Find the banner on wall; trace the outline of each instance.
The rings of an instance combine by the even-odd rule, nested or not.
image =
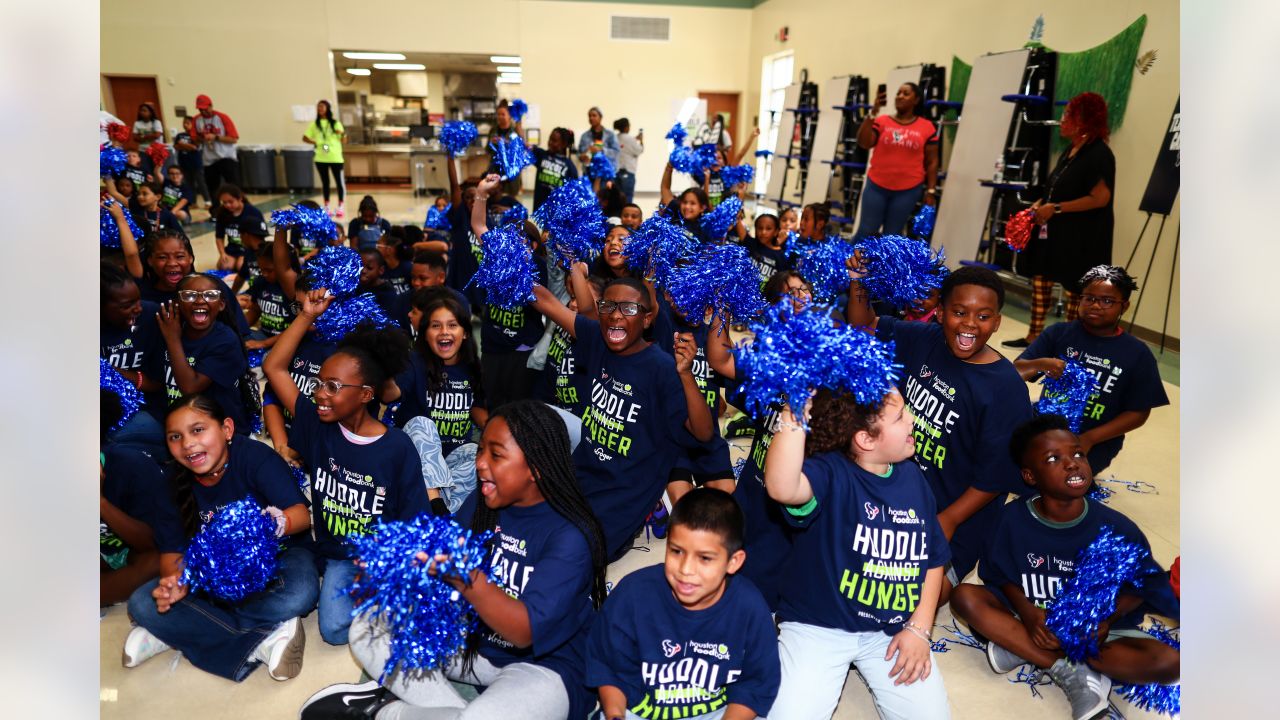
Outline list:
[[[1165,136],[1139,207],[1140,211],[1164,215],[1170,214],[1180,186],[1180,97],[1177,101]]]

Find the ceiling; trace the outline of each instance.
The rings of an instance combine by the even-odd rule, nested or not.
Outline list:
[[[335,69],[339,72],[351,67],[372,68],[373,62],[389,62],[420,63],[425,65],[428,72],[479,73],[497,75],[497,65],[488,59],[492,56],[506,54],[498,52],[481,54],[459,53],[439,53],[395,51],[403,53],[407,59],[391,61],[352,60],[342,56],[342,52],[358,52],[362,49],[333,49]]]

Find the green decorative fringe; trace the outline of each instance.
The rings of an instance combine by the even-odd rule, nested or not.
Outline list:
[[[963,102],[967,88],[973,67],[954,55],[950,72],[950,83],[947,100],[955,102]],[[953,142],[958,126],[950,125],[945,128],[948,142]],[[948,109],[943,116],[947,120],[956,120],[961,113],[953,109]]]

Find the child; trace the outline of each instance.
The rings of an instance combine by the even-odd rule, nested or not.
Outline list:
[[[390,222],[380,216],[377,203],[372,196],[366,195],[362,199],[358,207],[358,216],[349,223],[347,236],[351,247],[358,250],[375,248],[379,239],[391,230]]]
[[[747,250],[759,273],[762,288],[777,271],[788,269],[792,264],[783,249],[785,239],[780,233],[780,225],[778,217],[767,212],[756,218],[753,225],[754,235],[746,234],[743,225],[739,223],[741,243]]]
[[[128,150],[126,153],[126,165],[119,177],[126,178],[136,187],[152,180],[152,177],[142,165],[141,155],[139,151],[135,150]]]
[[[671,190],[671,178],[674,168],[668,160],[660,185],[660,205],[669,213],[676,212],[674,216],[678,219],[686,233],[691,239],[697,240],[703,238],[699,220],[710,208],[709,200],[706,191],[700,187],[690,187],[680,194],[677,207],[672,207],[676,198]]]
[[[624,245],[627,237],[632,234],[632,230],[623,225],[615,225],[610,227],[605,237],[602,251],[592,263],[590,267],[590,275],[608,279],[620,277],[630,277],[635,275],[627,265],[624,253]]]
[[[538,399],[568,411],[576,417],[581,417],[585,408],[586,396],[589,385],[583,369],[577,362],[575,351],[576,341],[568,331],[558,325],[554,325],[541,381],[533,395]],[[598,302],[603,292],[604,280],[592,274],[588,279],[591,297],[583,300],[593,305]],[[566,284],[569,299],[568,308],[576,313],[579,308],[573,285]]]
[[[643,339],[644,330],[653,324],[657,309],[647,286],[638,279],[627,277],[609,281],[597,306],[570,311],[547,288],[535,284],[536,308],[576,339],[575,354],[591,384],[583,420],[583,438],[574,453],[574,464],[584,492],[597,517],[606,519],[606,545],[611,561],[625,553],[662,493],[679,452],[712,440],[714,421],[691,371],[696,348],[688,336],[675,338],[675,358]],[[576,297],[589,297],[585,263],[578,262],[569,273]]]
[[[830,209],[829,204],[825,203],[812,203],[804,207],[799,222],[798,231],[799,239],[807,241],[822,241],[826,236],[827,231],[826,227],[830,217]]]
[[[402,259],[401,254],[407,248],[406,229],[396,226],[378,240],[375,248],[382,257],[385,270],[382,275],[383,280],[387,282],[397,298],[408,294],[411,290],[412,263]]]
[[[245,247],[241,236],[242,218],[265,229],[266,224],[261,212],[247,200],[242,190],[238,187],[229,183],[225,183],[217,189],[215,197],[219,207],[215,220],[215,242],[219,256],[217,267],[221,270],[234,270],[239,272],[245,255]]]
[[[546,151],[533,145],[529,148],[536,162],[536,173],[533,200],[533,210],[538,209],[549,196],[552,191],[570,181],[578,178],[578,171],[569,155],[569,150],[573,145],[573,132],[563,127],[555,127],[548,138]]]
[[[145,357],[143,389],[146,394],[146,407],[159,421],[164,422],[169,404],[187,395],[205,393],[219,405],[233,421],[237,431],[249,436],[251,419],[258,411],[253,375],[246,376],[248,360],[217,282],[207,275],[191,275],[182,279],[177,286],[178,301],[163,303],[157,317],[162,346]]]
[[[686,494],[672,509],[664,564],[647,567],[624,577],[611,594],[589,635],[586,684],[598,688],[604,720],[627,720],[641,717],[750,718],[767,716],[778,690],[779,669],[775,631],[768,607],[751,581],[735,576],[744,561],[742,512],[726,492],[702,487]]]
[[[777,615],[780,625],[781,687],[770,716],[772,720],[827,718],[835,712],[850,664],[855,665],[870,689],[880,717],[948,718],[947,690],[931,656],[931,634],[949,552],[928,485],[919,468],[911,461],[915,448],[911,414],[895,389],[874,405],[859,404],[849,395],[820,390],[814,398],[808,438],[788,405],[784,407],[765,462],[765,486],[771,499],[783,505],[785,518],[797,529]]]
[[[419,302],[418,294],[422,289],[437,288],[446,291],[470,314],[471,304],[464,294],[451,287],[445,285],[447,274],[447,261],[441,253],[430,251],[419,251],[414,255],[410,278],[410,293],[398,297],[394,312],[390,317],[397,322],[412,335],[416,337],[418,322],[413,319],[416,307],[420,317],[421,308],[426,300]]]
[[[145,182],[138,185],[131,213],[136,224],[145,236],[163,230],[169,230],[185,236],[182,226],[177,217],[162,204],[163,186],[159,183]]]
[[[253,311],[249,319],[257,324],[262,337],[245,340],[244,345],[247,350],[268,349],[274,346],[279,336],[293,320],[294,314],[291,297],[280,282],[275,261],[274,242],[266,242],[257,251],[259,275],[249,283],[248,293],[253,303]],[[291,246],[284,243],[290,259],[291,269],[295,275],[300,269]]]
[[[434,208],[441,216],[441,220],[437,222],[433,221],[433,214],[429,212],[423,222],[423,228],[428,238],[432,240],[448,240],[448,232],[451,228],[449,221],[450,202],[448,196],[443,193],[434,197],[433,204]]]
[[[496,411],[484,431],[476,461],[480,489],[462,507],[457,518],[475,532],[494,531],[488,574],[477,570],[467,579],[445,578],[476,610],[482,625],[467,637],[467,650],[441,671],[393,673],[383,688],[375,680],[359,685],[334,685],[313,695],[301,709],[302,720],[350,717],[352,712],[384,717],[519,717],[525,720],[584,720],[595,702],[584,686],[584,653],[590,619],[605,599],[605,553],[600,524],[591,512],[573,474],[567,432],[557,412],[536,401],[518,401]],[[390,654],[389,639],[367,614],[352,624],[350,649],[368,675],[379,677]],[[450,680],[478,686],[480,695],[470,702],[457,693]],[[433,573],[435,564],[448,558],[418,553],[418,558]]]
[[[129,669],[170,648],[178,649],[195,667],[237,682],[243,681],[259,663],[265,664],[272,679],[283,681],[298,675],[302,667],[305,635],[299,618],[316,606],[318,585],[314,558],[306,546],[311,520],[306,502],[285,463],[266,446],[237,433],[234,422],[211,397],[197,394],[184,396],[169,412],[165,426],[169,451],[179,469],[173,480],[181,526],[172,523],[157,531],[156,543],[161,553],[159,579],[141,587],[129,597],[129,616],[137,623],[124,642],[123,665]],[[276,537],[285,538],[277,572],[266,588],[234,604],[191,594],[182,582],[182,557],[190,538],[224,506],[248,497],[255,500],[276,523]]]
[[[1041,372],[1059,378],[1065,366],[1063,355],[1078,361],[1097,377],[1097,385],[1085,410],[1079,440],[1089,457],[1089,463],[1095,475],[1106,469],[1123,446],[1125,434],[1144,426],[1152,409],[1169,404],[1153,354],[1146,344],[1123,331],[1119,320],[1127,310],[1132,291],[1137,288],[1136,281],[1122,267],[1101,265],[1089,270],[1081,279],[1080,310],[1079,319],[1050,326],[1013,362],[1024,380],[1031,380]]]
[[[191,222],[190,208],[194,206],[195,199],[192,189],[184,184],[183,170],[178,164],[168,166],[166,173],[166,179],[163,185],[161,200],[163,205],[179,220],[184,223]]]
[[[1144,617],[1139,607],[1144,600],[1133,585],[1125,585],[1116,599],[1116,609],[1098,628],[1099,653],[1082,664],[1070,663],[1061,651],[1058,638],[1045,625],[1047,613],[1062,586],[1074,575],[1073,561],[1097,536],[1105,524],[1128,541],[1150,550],[1145,536],[1131,520],[1114,509],[1086,498],[1094,477],[1083,445],[1062,417],[1043,414],[1017,428],[1009,441],[1009,452],[1021,470],[1022,479],[1037,494],[1005,505],[979,568],[983,585],[965,584],[956,587],[952,601],[953,612],[986,638],[989,665],[1001,675],[1029,662],[1046,672],[1068,697],[1075,720],[1093,717],[1106,710],[1112,681],[1135,684],[1176,682],[1179,676],[1179,651],[1136,629]],[[1147,578],[1159,578],[1160,569],[1148,556],[1139,573]]]
[[[158,338],[156,318],[160,308],[155,303],[143,301],[136,282],[125,269],[104,260],[100,268],[100,356],[137,386],[142,380],[142,368],[146,354],[152,351]]]
[[[995,272],[980,267],[962,267],[949,274],[940,288],[939,323],[904,322],[889,316],[874,317],[856,279],[848,308],[850,325],[874,328],[880,340],[894,340],[896,360],[903,366],[898,388],[916,416],[916,458],[935,495],[939,521],[951,545],[952,565],[943,586],[943,604],[952,588],[972,570],[989,537],[1005,493],[1021,493],[1017,469],[998,448],[1016,426],[1032,416],[1026,386],[1011,363],[986,343],[999,327],[1005,287]]]
[[[935,321],[941,294],[939,288],[933,288],[925,298],[915,301],[904,313],[904,319],[908,321],[929,323]],[[1014,366],[1017,367],[1017,361]]]
[[[383,254],[375,247],[359,250],[362,266],[359,284],[357,288],[358,293],[371,293],[378,304],[386,313],[394,312],[396,308],[397,294],[393,286],[383,278],[387,269]]]
[[[702,187],[708,198],[708,204],[710,208],[715,208],[723,201],[725,194],[725,188],[720,172],[726,164],[726,157],[723,149],[717,147],[715,153],[716,160],[713,166],[704,171]]]
[[[797,212],[794,206],[788,206],[779,214],[780,224],[780,235],[784,240],[788,237],[790,233],[798,231],[799,217]]]
[[[290,372],[290,362],[314,320],[328,308],[333,299],[324,287],[307,290],[299,314],[263,361],[263,371],[281,407],[294,416],[288,444],[301,455],[311,484],[312,521],[315,532],[315,551],[323,560],[323,578],[318,617],[322,638],[331,645],[346,644],[354,601],[340,590],[349,587],[357,571],[342,540],[349,535],[371,533],[375,523],[385,520],[409,520],[430,509],[420,463],[412,442],[401,430],[387,427],[370,414],[368,407],[387,382],[407,366],[410,351],[407,336],[398,329],[380,330],[358,327],[339,341],[336,351],[323,362],[312,397],[306,397]]]
[[[643,212],[640,206],[633,203],[629,203],[623,206],[620,216],[621,225],[633,232],[637,230],[643,222]]]
[[[206,206],[212,206],[212,198],[204,177],[202,150],[201,145],[194,140],[195,126],[194,117],[184,117],[182,123],[182,131],[175,134],[173,142],[187,187],[192,194],[192,207],[195,206],[194,196],[197,192],[204,200]]]
[[[451,198],[449,217],[451,228],[447,255],[449,262],[446,285],[460,291],[465,291],[478,268],[481,254],[479,238],[474,235],[471,222],[477,182],[472,181],[460,182],[457,175],[457,163],[449,161],[446,165],[450,182]]]

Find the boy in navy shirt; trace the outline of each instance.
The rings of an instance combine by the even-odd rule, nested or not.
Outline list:
[[[1093,476],[1082,445],[1063,417],[1045,414],[1017,428],[1009,443],[1009,452],[1021,468],[1022,479],[1039,494],[1004,506],[993,536],[983,556],[979,574],[984,585],[968,584],[957,586],[952,602],[953,612],[988,639],[988,661],[995,672],[1003,674],[1029,662],[1044,670],[1064,691],[1078,720],[1106,711],[1112,680],[1134,684],[1177,682],[1179,675],[1179,651],[1136,629],[1142,618],[1143,597],[1133,585],[1122,586],[1114,613],[1101,622],[1098,633],[1101,640],[1099,653],[1081,666],[1067,662],[1058,639],[1046,626],[1046,612],[1063,586],[1073,575],[1078,555],[1107,526],[1126,539],[1150,550],[1146,538],[1133,522],[1115,510],[1086,498]],[[1157,579],[1153,587],[1165,584],[1160,567],[1148,556],[1141,571],[1141,579]]]
[[[1065,367],[1064,357],[1076,360],[1097,377],[1097,384],[1085,410],[1079,439],[1095,475],[1106,469],[1123,446],[1125,434],[1144,425],[1153,408],[1169,404],[1153,354],[1146,344],[1121,329],[1120,319],[1129,307],[1129,298],[1138,285],[1125,269],[1117,266],[1100,265],[1088,271],[1080,281],[1080,315],[1077,320],[1053,325],[1044,331],[1013,363],[1026,381],[1041,373],[1058,378]]]
[[[167,170],[167,176],[163,184],[161,203],[182,222],[191,222],[190,210],[195,200],[194,193],[190,187],[184,184],[183,170],[178,164],[170,166]]]
[[[535,211],[547,199],[553,190],[578,177],[578,171],[567,152],[573,143],[573,132],[561,127],[553,129],[548,139],[546,151],[536,146],[529,148],[536,161],[536,176],[534,190],[533,207]]]
[[[701,717],[750,718],[768,715],[778,689],[780,674],[775,633],[768,608],[758,590],[745,578],[733,577],[745,559],[742,511],[728,493],[711,488],[698,488],[686,494],[673,508],[664,564],[644,568],[625,577],[609,597],[593,627],[588,645],[586,683],[598,689],[604,720],[633,720],[637,718]]]

